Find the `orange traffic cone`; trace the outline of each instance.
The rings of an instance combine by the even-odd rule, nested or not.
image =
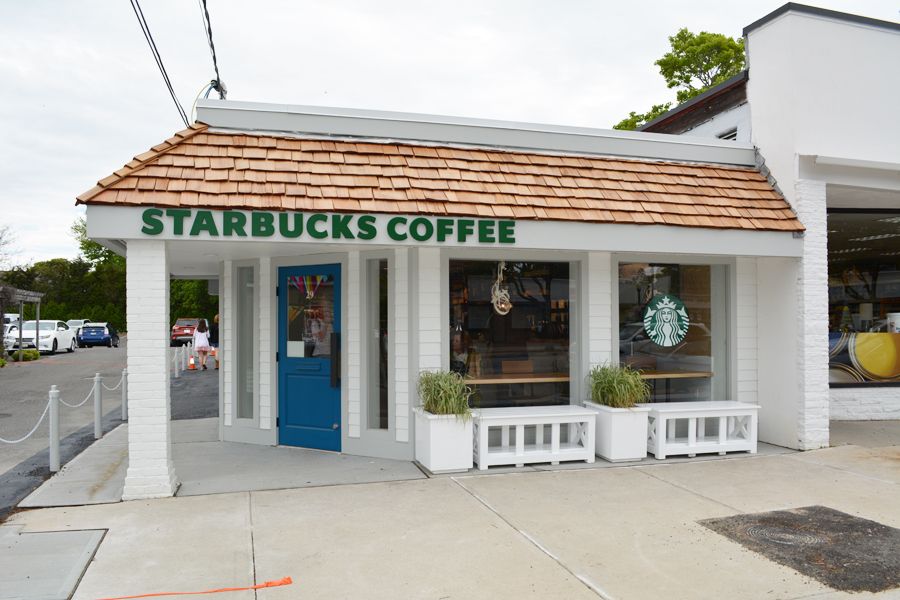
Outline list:
[[[214,358],[216,355],[216,347],[212,347],[211,352],[211,354]]]
[[[189,366],[189,370],[195,370],[195,363],[193,353],[192,353],[190,357]]]

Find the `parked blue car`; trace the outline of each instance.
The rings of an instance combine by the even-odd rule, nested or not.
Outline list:
[[[109,347],[119,347],[119,338],[117,330],[107,323],[85,323],[81,328],[77,336],[78,346],[83,348],[88,346],[103,345]]]

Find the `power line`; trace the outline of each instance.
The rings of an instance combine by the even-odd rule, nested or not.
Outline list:
[[[163,77],[165,83],[181,117],[186,128],[191,126],[189,120],[182,106],[177,98],[170,80],[163,65],[160,55],[150,32],[148,25],[137,0],[130,0],[135,13],[145,37],[149,45],[155,61]]]
[[[198,0],[200,6],[204,27],[214,66],[216,76],[214,88],[219,94],[220,99],[225,99],[227,93],[227,89],[224,84],[219,75],[215,50],[212,36],[210,19],[206,4],[206,0]]]

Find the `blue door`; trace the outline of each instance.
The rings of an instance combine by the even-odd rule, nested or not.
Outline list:
[[[279,380],[278,401],[279,443],[285,445],[340,451],[341,445],[340,340],[340,264],[280,268],[278,276],[279,347],[278,372]]]

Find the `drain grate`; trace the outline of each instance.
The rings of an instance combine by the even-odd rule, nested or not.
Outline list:
[[[858,592],[879,592],[900,587],[900,530],[821,506],[812,506],[797,509],[744,515],[700,521],[702,525],[778,563],[789,567],[824,584],[837,590]]]
[[[826,535],[819,535],[803,531],[793,530],[778,526],[770,525],[753,524],[748,526],[744,530],[744,534],[749,538],[759,542],[777,544],[785,546],[798,547],[810,546],[820,544],[826,544],[832,541],[830,537]]]

